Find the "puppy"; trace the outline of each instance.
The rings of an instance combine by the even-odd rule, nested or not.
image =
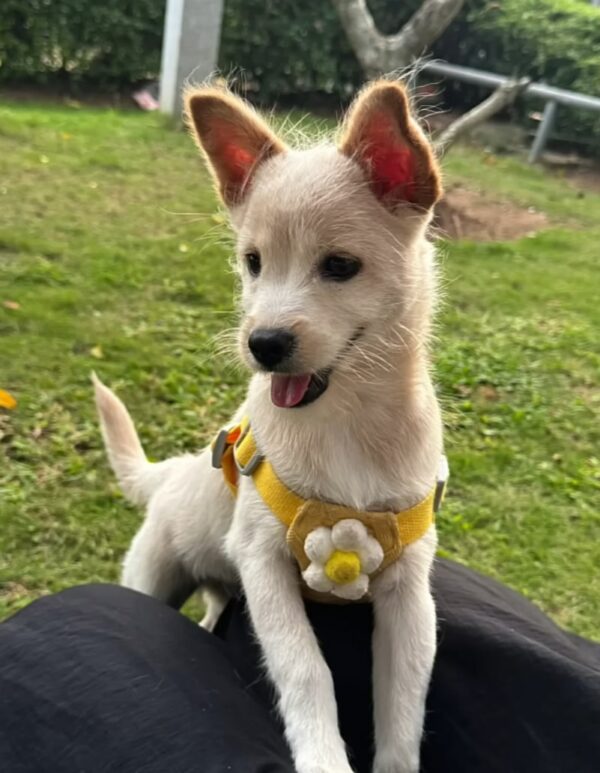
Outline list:
[[[351,769],[339,730],[332,678],[303,608],[304,591],[327,601],[370,600],[374,607],[373,672],[376,773],[413,773],[418,770],[425,701],[436,645],[436,619],[429,578],[437,542],[431,504],[442,451],[442,420],[430,377],[427,345],[435,299],[436,277],[433,248],[426,236],[434,204],[441,195],[440,174],[430,146],[412,115],[403,86],[380,80],[359,93],[342,126],[338,145],[323,144],[303,150],[290,149],[247,104],[224,90],[208,87],[189,92],[186,102],[190,127],[211,171],[237,237],[237,262],[242,284],[239,353],[253,373],[245,402],[213,448],[154,464],[147,461],[127,411],[114,394],[96,379],[96,399],[109,458],[127,497],[147,507],[147,515],[124,561],[122,584],[178,606],[198,585],[209,591],[205,627],[213,626],[226,600],[225,589],[240,582],[274,687],[298,773],[350,773]],[[251,450],[244,455],[242,446],[251,431]]]

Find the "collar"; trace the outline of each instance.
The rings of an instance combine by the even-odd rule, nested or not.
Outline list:
[[[234,495],[238,493],[239,475],[251,477],[260,496],[276,517],[289,529],[297,513],[306,505],[308,501],[286,487],[276,474],[272,466],[259,451],[253,436],[248,418],[245,417],[238,425],[221,430],[212,446],[212,466],[222,469],[226,483]],[[397,522],[401,544],[405,546],[420,539],[428,531],[443,500],[449,473],[446,457],[442,455],[436,483],[424,499],[409,508],[393,514]]]

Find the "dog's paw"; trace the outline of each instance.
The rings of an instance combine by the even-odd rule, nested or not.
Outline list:
[[[219,616],[207,612],[203,618],[198,622],[198,627],[202,628],[211,633],[213,632],[219,619]]]
[[[418,755],[403,755],[400,757],[380,756],[376,755],[373,767],[373,773],[419,773],[420,768]]]

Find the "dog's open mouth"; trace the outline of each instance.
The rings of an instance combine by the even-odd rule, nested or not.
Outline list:
[[[274,405],[283,408],[301,407],[314,401],[324,393],[328,386],[331,369],[325,369],[316,373],[295,374],[271,373],[271,398]]]
[[[315,373],[291,374],[272,372],[271,377],[271,398],[274,405],[283,408],[302,407],[315,401],[327,390],[333,369],[333,365]],[[362,325],[354,333],[347,342],[341,353],[339,353],[334,362],[334,366],[346,352],[350,349],[363,334],[365,329]]]

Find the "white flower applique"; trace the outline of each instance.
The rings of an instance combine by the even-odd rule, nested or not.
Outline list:
[[[315,529],[307,535],[304,545],[304,552],[311,562],[302,575],[308,587],[316,591],[332,594],[345,600],[358,600],[369,591],[369,575],[378,569],[384,558],[383,550],[379,542],[371,536],[363,523],[356,519],[344,519],[339,521],[331,528],[322,526]]]

